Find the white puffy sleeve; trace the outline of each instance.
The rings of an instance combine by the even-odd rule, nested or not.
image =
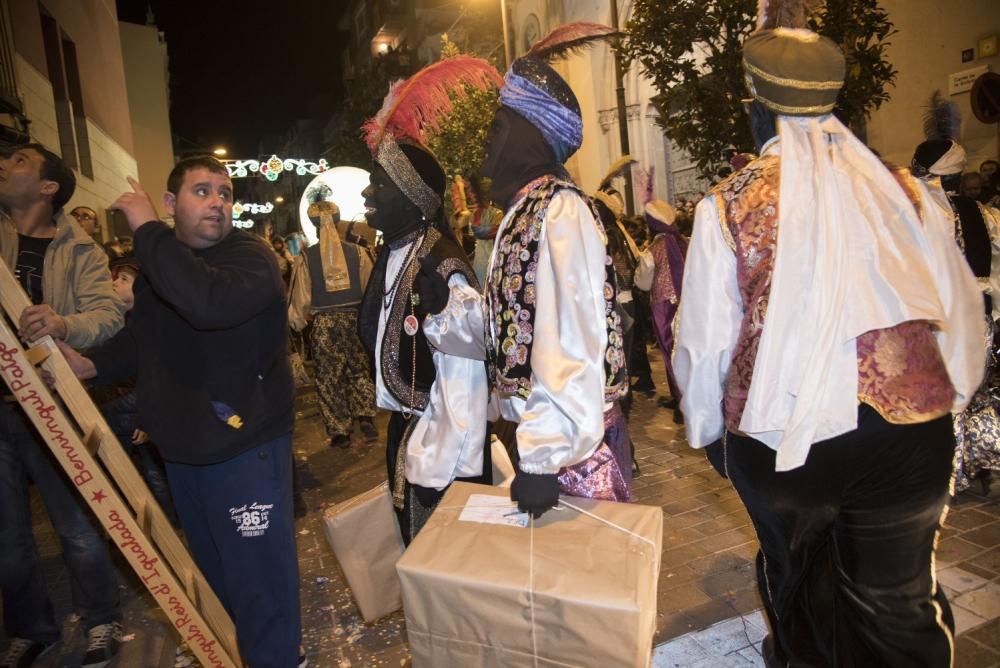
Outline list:
[[[531,391],[521,412],[517,435],[521,469],[528,473],[555,473],[562,467],[578,463],[591,455],[603,439],[604,386],[605,382],[604,355],[608,343],[604,296],[606,244],[585,201],[575,192],[564,190],[556,193],[549,204],[540,239],[535,283],[536,297],[533,338],[530,362],[532,370]]]
[[[637,288],[644,291],[648,291],[651,289],[655,273],[655,262],[651,244],[639,257],[638,263],[634,277],[634,283]]]
[[[980,204],[981,209],[991,242],[991,269],[989,281],[989,291],[993,302],[992,319],[996,320],[1000,319],[1000,210],[995,208]]]
[[[430,344],[446,354],[480,360],[485,360],[485,317],[484,313],[485,301],[480,293],[470,286],[462,276],[455,274],[449,281],[450,294],[448,304],[440,313],[427,316],[424,323],[423,330]]]
[[[950,206],[945,210],[923,182],[915,181],[921,200],[921,213],[930,248],[929,264],[935,277],[939,298],[945,312],[945,320],[937,331],[936,336],[942,357],[956,393],[953,411],[958,413],[965,408],[982,381],[986,360],[984,310],[982,293],[972,272],[954,239],[954,222]]]
[[[684,414],[687,437],[692,447],[701,448],[720,438],[725,430],[722,404],[724,383],[738,337],[742,314],[742,302],[738,288],[736,258],[723,236],[720,215],[713,195],[703,199],[696,208],[693,235],[687,252],[683,282],[683,294],[677,317],[678,321],[673,366],[682,395],[680,406]]]
[[[410,483],[441,490],[457,477],[477,476],[482,473],[484,445],[486,441],[488,390],[485,366],[482,360],[456,356],[437,350],[432,354],[437,377],[430,388],[428,405],[422,414],[409,439],[406,451],[405,476]],[[463,287],[471,289],[462,274],[454,274],[449,280],[454,300],[455,288]],[[427,320],[423,328],[429,339]]]

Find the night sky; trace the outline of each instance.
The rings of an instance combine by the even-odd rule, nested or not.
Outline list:
[[[347,0],[116,0],[120,20],[144,24],[148,5],[152,7],[158,29],[165,33],[169,56],[172,131],[181,138],[178,148],[183,151],[222,145],[228,148],[230,158],[249,158],[276,150],[273,137],[282,135],[294,120],[306,118],[328,118],[340,92],[340,51],[336,26]]]

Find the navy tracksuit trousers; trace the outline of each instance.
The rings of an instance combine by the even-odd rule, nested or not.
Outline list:
[[[301,638],[298,567],[293,519],[291,434],[287,434],[219,464],[199,466],[167,462],[167,474],[176,509],[195,560],[235,623],[238,643],[244,659],[251,668],[294,668],[298,662],[298,650]]]

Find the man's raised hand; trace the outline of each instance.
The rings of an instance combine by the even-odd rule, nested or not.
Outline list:
[[[124,193],[108,208],[120,211],[125,215],[129,226],[133,233],[140,227],[147,222],[160,219],[149,195],[133,177],[127,177],[128,183],[133,191]]]

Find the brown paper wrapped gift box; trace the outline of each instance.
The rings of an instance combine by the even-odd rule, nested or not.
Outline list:
[[[649,664],[656,617],[656,593],[662,542],[662,513],[661,508],[566,497],[562,500],[596,517],[568,508],[550,511],[528,528],[458,520],[471,495],[508,496],[507,489],[455,482],[423,529],[397,564],[403,595],[409,644],[415,668],[552,666],[643,667]]]
[[[371,622],[402,607],[399,582],[394,566],[405,550],[394,513],[387,482],[382,484],[345,502],[332,506],[324,512],[324,522],[326,535],[349,585],[362,617],[367,622]]]

